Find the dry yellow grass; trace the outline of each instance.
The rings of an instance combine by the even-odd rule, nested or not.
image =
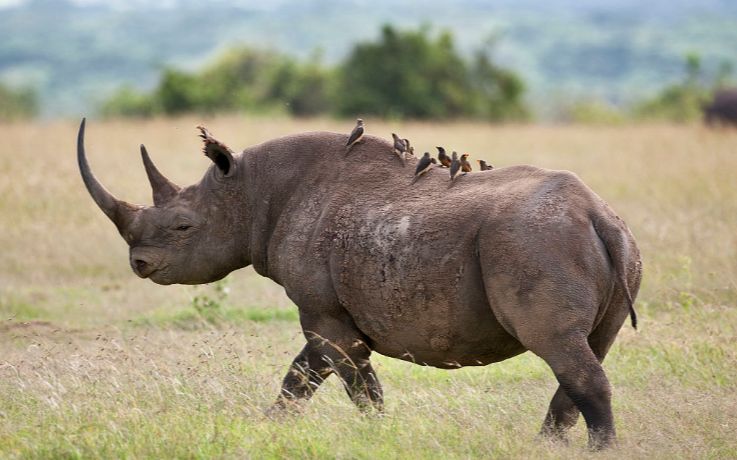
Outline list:
[[[135,277],[127,266],[127,247],[87,195],[77,173],[74,150],[77,122],[0,125],[0,221],[0,457],[171,457],[359,457],[531,457],[564,458],[586,456],[582,422],[575,428],[570,447],[534,440],[556,382],[542,361],[528,355],[485,368],[439,371],[378,357],[377,369],[386,386],[388,417],[379,420],[360,418],[335,381],[325,385],[301,417],[278,423],[264,419],[260,413],[276,395],[283,371],[302,343],[298,323],[289,320],[251,321],[256,316],[228,316],[215,327],[206,321],[178,323],[176,314],[192,319],[192,295],[214,295],[208,287],[158,286]],[[386,136],[394,130],[411,139],[419,152],[441,145],[486,159],[498,167],[521,163],[574,171],[617,210],[631,227],[643,252],[645,277],[637,308],[643,318],[641,332],[624,329],[605,364],[614,386],[620,447],[597,457],[680,458],[737,458],[737,179],[737,131],[710,131],[698,126],[634,126],[612,127],[546,126],[491,126],[470,123],[404,124],[366,120],[369,133]],[[132,202],[150,203],[150,192],[138,154],[138,143],[145,143],[160,168],[177,183],[196,182],[209,163],[201,156],[194,126],[203,120],[184,118],[141,122],[91,122],[88,126],[88,151],[93,170],[113,193]],[[214,134],[236,149],[288,133],[320,129],[348,131],[353,123],[330,120],[271,120],[231,117],[205,121]],[[291,313],[294,309],[279,287],[246,269],[231,275],[228,308],[258,311],[267,308]]]

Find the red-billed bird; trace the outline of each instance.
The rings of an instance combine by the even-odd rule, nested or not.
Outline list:
[[[472,168],[470,163],[467,158],[468,158],[469,154],[463,154],[460,159],[461,165],[461,171],[465,173],[468,173],[472,171]]]
[[[451,165],[451,159],[446,153],[445,149],[442,147],[435,147],[438,151],[438,159],[443,167],[445,167],[449,168]]]

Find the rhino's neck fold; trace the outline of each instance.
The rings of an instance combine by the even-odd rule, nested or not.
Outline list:
[[[270,269],[269,258],[270,247],[278,242],[274,240],[274,233],[280,219],[289,217],[282,214],[299,187],[300,181],[298,172],[300,168],[296,161],[285,162],[289,152],[264,148],[254,148],[245,151],[240,160],[242,170],[246,171],[246,194],[249,204],[249,236],[250,262],[256,272],[263,276],[269,277],[278,283],[278,275],[274,270]]]

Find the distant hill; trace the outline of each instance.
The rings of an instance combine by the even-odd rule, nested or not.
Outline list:
[[[168,0],[159,7],[149,6],[147,1],[57,0],[0,0],[0,81],[17,86],[34,86],[39,90],[45,116],[87,114],[120,85],[126,83],[141,88],[153,87],[163,66],[171,65],[194,69],[226,46],[241,42],[307,57],[318,48],[328,63],[342,58],[356,42],[377,37],[381,23],[392,23],[399,27],[417,27],[423,24],[452,31],[461,50],[468,53],[493,38],[497,60],[521,73],[529,85],[531,103],[543,110],[571,98],[592,96],[622,105],[649,94],[682,76],[684,55],[691,52],[700,53],[706,73],[714,73],[722,61],[737,64],[737,2],[729,0],[669,1],[600,0],[585,2],[574,0],[424,1],[394,0],[281,0],[268,2]]]

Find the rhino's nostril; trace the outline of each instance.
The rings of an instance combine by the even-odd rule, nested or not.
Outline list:
[[[133,261],[137,272],[141,274],[145,273],[148,263],[144,260],[140,259],[136,259]]]

